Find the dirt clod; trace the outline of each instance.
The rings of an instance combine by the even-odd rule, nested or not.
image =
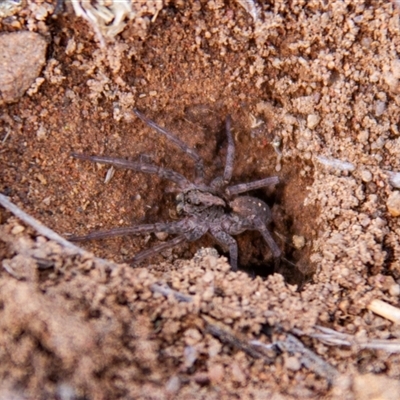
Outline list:
[[[394,217],[396,217],[400,215],[400,192],[398,191],[393,191],[388,198],[386,203],[389,213]]]
[[[45,63],[45,54],[47,46],[46,40],[39,34],[32,32],[14,32],[0,35],[0,46],[1,50],[0,57],[0,104],[14,102],[18,100],[32,84],[38,76]]]

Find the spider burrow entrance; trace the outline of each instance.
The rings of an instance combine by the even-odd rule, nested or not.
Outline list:
[[[247,183],[229,185],[232,178],[235,155],[235,145],[231,131],[231,116],[227,116],[225,125],[228,145],[224,170],[222,175],[210,180],[205,179],[203,161],[197,153],[169,131],[146,117],[139,110],[134,110],[135,114],[144,122],[160,134],[166,137],[181,150],[194,160],[196,173],[194,182],[190,182],[187,178],[171,169],[144,162],[134,162],[118,158],[103,156],[95,156],[73,153],[74,158],[130,169],[139,172],[156,175],[161,178],[166,179],[176,184],[180,190],[177,209],[183,218],[177,222],[168,222],[140,225],[123,228],[117,228],[102,232],[94,232],[84,236],[74,236],[69,239],[75,241],[81,241],[132,234],[156,233],[161,231],[178,236],[169,241],[138,253],[130,262],[135,264],[166,249],[177,245],[185,240],[191,242],[197,240],[207,233],[225,249],[229,251],[230,264],[233,270],[238,270],[238,247],[234,236],[249,230],[259,232],[272,253],[273,259],[278,260],[281,255],[281,251],[268,229],[268,225],[271,221],[271,212],[268,205],[260,199],[250,196],[238,195],[255,189],[276,185],[279,181],[278,177],[270,177]]]

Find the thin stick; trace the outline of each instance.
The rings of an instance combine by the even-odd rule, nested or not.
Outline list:
[[[167,286],[164,285],[162,286],[158,284],[152,284],[150,287],[151,291],[156,292],[154,293],[159,293],[167,297],[171,294],[179,301],[184,302],[192,302],[193,299],[192,296],[186,295],[172,289]]]
[[[367,306],[368,309],[376,314],[393,322],[397,324],[400,324],[400,309],[389,304],[381,300],[375,299]]]
[[[286,351],[291,354],[298,353],[301,355],[300,360],[303,366],[321,376],[327,378],[331,384],[337,376],[338,377],[339,373],[334,367],[329,364],[319,356],[304,346],[302,342],[294,336],[290,334],[287,334],[287,339],[284,341],[279,341],[275,343],[282,351]]]
[[[0,205],[5,208],[28,225],[35,229],[38,233],[56,242],[75,253],[84,256],[90,254],[90,253],[83,249],[71,243],[65,239],[49,228],[42,224],[42,223],[26,213],[8,199],[7,197],[0,193]],[[100,258],[94,257],[95,261],[104,265],[114,268],[115,266],[114,264],[106,260]]]
[[[253,358],[258,359],[262,359],[268,363],[272,363],[275,357],[269,356],[263,352],[256,346],[251,343],[240,339],[226,330],[219,327],[206,321],[206,331],[213,336],[217,338],[223,343],[228,344],[244,352]]]
[[[400,341],[395,339],[390,339],[386,340],[382,339],[367,339],[361,340],[352,335],[336,331],[332,329],[316,325],[315,328],[321,332],[310,333],[306,333],[296,328],[292,330],[296,335],[303,336],[308,336],[318,340],[329,346],[341,346],[352,347],[360,349],[367,349],[382,350],[391,353],[400,353]]]

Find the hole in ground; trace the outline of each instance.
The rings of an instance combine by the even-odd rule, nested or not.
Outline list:
[[[268,228],[282,252],[281,260],[275,260],[272,256],[271,251],[257,232],[246,232],[236,237],[239,247],[239,261],[240,269],[245,271],[254,276],[258,275],[265,277],[274,273],[281,273],[288,283],[298,285],[299,289],[310,280],[316,268],[310,264],[310,257],[313,241],[316,236],[316,221],[319,211],[316,205],[304,206],[304,200],[307,195],[307,187],[312,185],[312,170],[308,171],[307,176],[301,173],[305,166],[301,159],[290,162],[283,162],[282,169],[280,173],[280,184],[271,192],[260,190],[249,194],[266,202],[271,207],[273,221]]]

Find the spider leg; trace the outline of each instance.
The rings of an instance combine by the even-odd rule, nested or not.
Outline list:
[[[231,131],[231,117],[229,114],[226,118],[226,131],[228,143],[226,159],[226,161],[223,178],[225,183],[227,183],[231,180],[233,172],[234,161],[235,153],[235,146],[233,138]]]
[[[255,181],[252,182],[239,184],[227,187],[226,189],[226,193],[230,196],[236,195],[242,193],[268,186],[275,185],[279,183],[279,178],[276,176],[272,177],[270,177]]]
[[[158,244],[151,248],[142,251],[136,254],[129,262],[130,263],[134,265],[139,263],[143,260],[147,258],[157,254],[162,251],[166,249],[171,248],[186,240],[185,236],[181,235],[176,237],[169,241]]]
[[[92,232],[87,235],[81,236],[73,236],[68,238],[68,240],[76,242],[80,241],[93,240],[129,235],[137,235],[149,233],[160,232],[165,232],[169,234],[180,234],[184,230],[185,226],[184,220],[176,222],[158,223],[150,224],[146,224],[134,226],[117,228],[105,231]]]
[[[223,177],[218,177],[213,180],[210,185],[214,188],[218,188],[229,183],[232,177],[233,171],[235,152],[235,146],[233,138],[231,131],[231,116],[227,114],[226,121],[226,131],[228,144],[227,151],[225,166]]]
[[[261,233],[265,241],[270,248],[273,256],[276,259],[281,256],[281,251],[268,230],[266,226],[272,220],[271,212],[268,206],[259,199],[248,196],[239,196],[229,204],[234,212],[222,221],[222,227],[224,231],[231,235],[236,235],[246,230],[255,230]]]
[[[165,136],[195,161],[196,175],[197,180],[201,183],[204,179],[204,166],[203,161],[200,157],[195,150],[192,149],[188,146],[182,141],[170,132],[156,124],[155,122],[144,116],[141,112],[134,108],[134,113],[145,123],[154,129],[159,133]]]
[[[130,161],[123,159],[105,156],[90,156],[83,154],[73,153],[71,154],[74,158],[105,164],[109,164],[117,167],[129,169],[136,171],[150,174],[154,174],[160,177],[176,183],[181,189],[186,189],[192,185],[184,176],[172,170],[157,166],[152,164],[140,162],[136,162]]]
[[[156,254],[164,250],[175,246],[180,243],[184,241],[194,241],[198,239],[203,236],[206,232],[208,228],[207,226],[203,224],[196,218],[191,218],[189,217],[175,223],[172,227],[172,223],[160,224],[153,224],[159,227],[162,225],[164,232],[178,234],[180,235],[171,240],[167,242],[161,243],[149,249],[142,251],[135,256],[131,261],[134,264],[139,262],[146,258]]]
[[[231,267],[233,271],[237,271],[238,267],[238,248],[236,240],[226,232],[218,229],[210,229],[210,234],[215,238],[218,243],[224,247],[228,247],[229,251]]]
[[[279,247],[274,240],[268,230],[262,222],[256,220],[255,222],[244,224],[242,220],[237,223],[232,224],[224,226],[225,229],[227,229],[228,233],[232,235],[236,235],[241,233],[246,230],[256,230],[260,232],[271,251],[274,258],[276,259],[281,256],[281,251]]]
[[[261,226],[256,229],[261,233],[261,234],[271,250],[272,254],[275,259],[278,259],[281,255],[281,251],[268,230],[265,226]]]

